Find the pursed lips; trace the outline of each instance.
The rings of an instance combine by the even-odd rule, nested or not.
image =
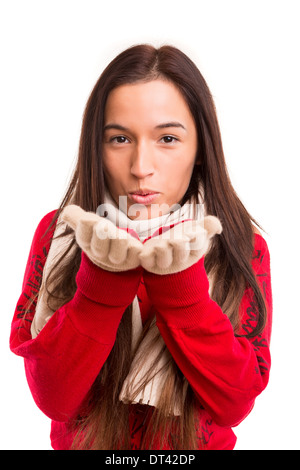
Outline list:
[[[129,198],[133,200],[134,202],[145,205],[150,204],[157,198],[160,193],[147,189],[142,189],[144,190],[139,190],[132,192],[129,193]]]

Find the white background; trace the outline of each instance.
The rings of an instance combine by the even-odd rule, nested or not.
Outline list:
[[[1,168],[1,362],[1,430],[0,445],[1,449],[50,449],[49,432],[50,422],[35,405],[28,388],[23,369],[23,360],[10,352],[8,342],[11,320],[20,293],[24,270],[33,233],[42,216],[57,207],[68,182],[76,156],[83,110],[89,94],[101,71],[116,54],[136,43],[148,42],[156,46],[169,43],[179,47],[195,61],[206,79],[215,99],[229,171],[235,188],[249,211],[264,226],[272,260],[274,319],[272,346],[273,363],[268,387],[258,399],[251,414],[235,431],[238,437],[237,449],[300,449],[299,418],[299,326],[299,200],[299,82],[299,1],[287,0],[206,0],[152,0],[148,2],[133,0],[107,2],[91,0],[0,0],[1,82],[0,90]]]

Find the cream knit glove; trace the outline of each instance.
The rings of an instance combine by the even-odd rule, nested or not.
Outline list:
[[[93,263],[108,271],[123,271],[134,269],[140,265],[148,271],[157,274],[167,274],[185,270],[196,262],[207,253],[212,237],[222,231],[220,220],[213,216],[208,216],[200,221],[189,220],[178,223],[172,227],[164,227],[158,235],[154,235],[143,243],[126,231],[117,227],[110,221],[93,213],[85,211],[78,206],[69,205],[62,212],[61,219],[73,228],[78,245],[87,255]]]
[[[110,221],[94,213],[85,211],[78,206],[74,205],[68,205],[62,212],[61,219],[74,229],[76,240],[81,249],[85,252],[92,262],[105,270],[117,272],[134,269],[140,265],[139,255],[143,247],[141,241],[133,237],[126,231],[117,227]]]
[[[178,223],[168,230],[147,240],[140,255],[141,265],[148,271],[157,274],[169,274],[185,270],[194,264],[208,252],[213,235],[222,233],[222,227],[218,218],[214,216],[206,216],[201,221],[189,220],[183,221]]]

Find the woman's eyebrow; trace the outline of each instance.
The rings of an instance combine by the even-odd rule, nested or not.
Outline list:
[[[168,122],[160,124],[156,126],[155,125],[155,129],[169,128],[171,127],[182,128],[186,131],[186,128],[179,122],[176,121],[172,122]],[[104,126],[104,133],[106,130],[113,129],[124,131],[129,131],[129,129],[119,124],[115,123],[111,123]]]
[[[123,131],[129,131],[129,129],[125,127],[118,124],[112,123],[111,124],[107,124],[104,128],[103,130],[105,131],[111,129],[115,129]]]
[[[173,127],[182,128],[186,131],[186,129],[180,122],[174,121],[176,122],[168,122],[160,124],[155,127],[157,129]]]

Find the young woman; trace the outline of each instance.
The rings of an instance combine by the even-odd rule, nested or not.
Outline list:
[[[42,218],[35,233],[26,268],[22,292],[13,318],[10,342],[12,352],[24,357],[28,383],[38,407],[52,420],[51,439],[53,449],[234,449],[236,438],[231,428],[239,424],[250,412],[257,397],[267,386],[270,368],[270,339],[272,304],[269,251],[265,240],[255,227],[256,223],[239,200],[228,177],[214,104],[206,83],[196,66],[184,53],[169,45],[156,49],[149,45],[137,45],[119,54],[102,73],[89,98],[84,115],[77,165],[71,182],[59,208]]]

